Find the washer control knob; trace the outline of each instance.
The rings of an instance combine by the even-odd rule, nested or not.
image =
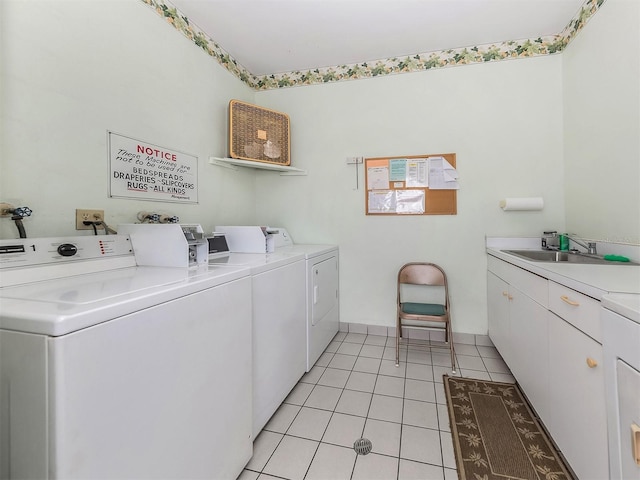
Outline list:
[[[69,243],[65,243],[60,245],[57,249],[58,254],[65,257],[69,257],[74,255],[77,253],[78,249],[75,245]]]

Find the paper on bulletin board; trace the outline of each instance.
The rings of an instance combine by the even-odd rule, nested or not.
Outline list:
[[[372,161],[367,166],[367,190],[380,190],[389,188],[390,175],[389,174],[389,162],[386,160],[382,160],[378,161]]]
[[[368,192],[368,214],[423,214],[425,211],[425,194],[424,190],[379,190]]]
[[[109,193],[111,197],[129,198],[158,201],[186,203],[198,203],[198,157],[117,134],[113,132],[108,132],[108,146],[110,183]]]
[[[407,159],[390,159],[389,162],[390,171],[390,175],[389,180],[392,182],[405,181],[407,174]]]
[[[368,192],[368,213],[373,214],[388,214],[395,213],[396,203],[395,190],[378,190],[376,191],[372,190]]]
[[[459,178],[457,170],[443,157],[428,157],[428,178],[429,188],[433,190],[439,189],[442,190],[455,190],[459,189],[458,177]]]
[[[406,177],[406,187],[419,187],[426,188],[428,185],[428,176],[427,159],[421,158],[423,159],[412,159],[407,162]]]
[[[423,214],[425,211],[425,190],[396,190],[396,214]]]

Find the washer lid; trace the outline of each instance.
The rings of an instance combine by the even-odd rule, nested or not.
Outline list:
[[[217,254],[209,255],[209,265],[220,266],[246,266],[250,268],[253,275],[258,274],[293,263],[297,261],[304,260],[304,254],[301,252],[283,252],[277,250],[272,253],[237,253]]]
[[[57,336],[85,328],[178,298],[247,276],[251,273],[247,267],[232,267],[204,266],[196,269],[159,267],[133,267],[34,283],[0,289],[0,328],[19,331]]]
[[[285,246],[276,250],[276,252],[282,253],[299,254],[304,254],[307,259],[318,257],[318,256],[333,252],[337,253],[339,249],[338,245],[312,244],[293,244],[295,245]]]
[[[181,272],[182,269],[169,269],[160,276],[153,270],[133,267],[108,272],[88,274],[51,281],[46,281],[5,288],[0,292],[0,298],[10,298],[38,302],[44,302],[74,305],[84,305],[96,302],[111,301],[117,302],[119,297],[136,295],[148,289],[157,289],[186,280],[185,273]]]

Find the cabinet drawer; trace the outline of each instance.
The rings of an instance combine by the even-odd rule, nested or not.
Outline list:
[[[539,304],[547,308],[548,306],[548,280],[535,274],[515,266],[491,256],[488,256],[488,269],[493,273],[531,298]]]
[[[553,282],[549,282],[549,309],[556,314],[598,342],[602,344],[602,334],[600,316],[600,302],[592,298],[566,287]]]

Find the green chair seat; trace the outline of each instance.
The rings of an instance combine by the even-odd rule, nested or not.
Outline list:
[[[403,313],[410,314],[424,315],[437,316],[445,316],[445,306],[438,304],[428,304],[420,303],[406,302],[401,304],[401,308]]]

